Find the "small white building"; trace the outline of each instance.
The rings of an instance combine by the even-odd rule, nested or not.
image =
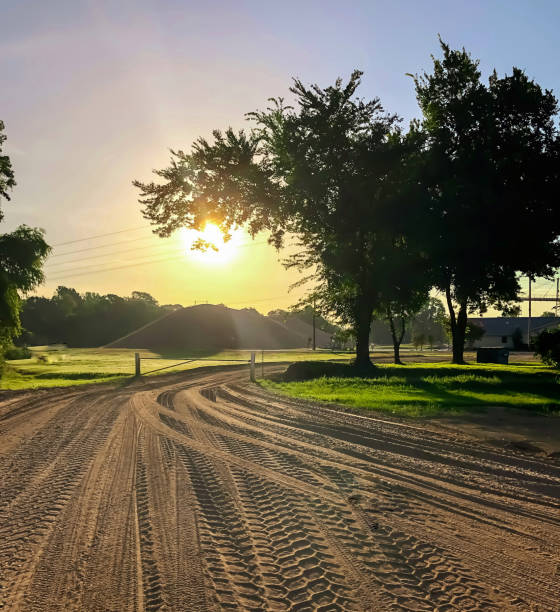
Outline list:
[[[478,340],[474,342],[474,347],[498,347],[511,349],[515,349],[515,343],[513,339],[514,334],[519,336],[519,331],[521,334],[520,338],[523,344],[527,344],[528,323],[529,317],[480,317],[478,318],[469,318],[469,321],[480,326],[485,330],[485,334]],[[531,317],[531,337],[533,338],[545,329],[557,328],[560,324],[560,317]]]

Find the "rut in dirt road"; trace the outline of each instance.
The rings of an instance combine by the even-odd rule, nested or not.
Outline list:
[[[20,394],[0,402],[0,609],[5,610],[133,611],[138,610],[276,610],[303,611],[464,610],[527,611],[560,610],[560,464],[552,459],[537,459],[475,443],[465,435],[428,423],[415,427],[387,419],[364,418],[274,396],[247,382],[245,368],[204,369],[158,377],[117,389],[109,386]]]

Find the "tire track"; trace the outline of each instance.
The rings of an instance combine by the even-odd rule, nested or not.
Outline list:
[[[431,424],[424,426],[333,411],[324,407],[272,395],[247,382],[244,368],[204,368],[136,381],[125,387],[92,387],[21,394],[0,400],[0,608],[10,610],[126,611],[149,610],[217,612],[223,610],[334,611],[437,610],[552,611],[560,609],[560,464],[528,457],[470,441],[465,435]]]

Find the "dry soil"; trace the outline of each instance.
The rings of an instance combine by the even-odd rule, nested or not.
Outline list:
[[[20,393],[0,398],[0,609],[33,611],[222,610],[372,610],[458,610],[560,610],[560,463],[553,457],[532,455],[520,447],[502,447],[445,423],[405,423],[387,418],[365,418],[273,396],[247,382],[247,370],[232,368],[157,377],[121,388],[105,386]]]

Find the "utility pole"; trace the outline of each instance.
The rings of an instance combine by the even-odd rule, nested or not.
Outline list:
[[[313,312],[312,319],[313,329],[312,348],[314,352],[316,349],[316,323],[315,304],[315,300],[313,300]]]
[[[527,341],[527,345],[530,350],[531,338],[531,317],[532,313],[531,296],[531,277],[529,276],[528,298],[529,310],[528,322]]]
[[[559,300],[559,291],[560,277],[557,277],[556,282],[556,298],[555,313],[557,317],[560,316],[560,312],[559,305],[560,307]]]

